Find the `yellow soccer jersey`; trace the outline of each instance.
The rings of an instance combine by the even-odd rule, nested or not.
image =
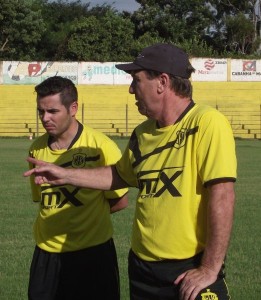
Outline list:
[[[206,106],[199,106],[191,103],[179,120],[173,125],[163,128],[157,128],[155,120],[148,120],[139,125],[134,131],[122,158],[116,165],[119,175],[131,186],[135,186],[139,189],[133,226],[132,241],[132,249],[140,258],[149,261],[155,261],[165,259],[183,259],[191,257],[203,250],[206,242],[206,229],[207,197],[206,185],[211,182],[222,178],[228,181],[236,181],[236,160],[234,139],[230,125],[226,118],[216,110]]]
[[[106,192],[95,190],[80,188],[68,185],[58,186],[52,186],[45,184],[40,186],[34,185],[34,178],[31,178],[32,197],[34,201],[39,201],[39,213],[34,225],[34,234],[36,243],[40,248],[50,252],[61,252],[74,251],[103,243],[112,237],[113,230],[111,221],[109,204],[107,199],[114,199],[122,197],[127,191],[127,189]],[[79,130],[74,140],[68,150],[52,150],[48,145],[49,134],[45,134],[34,142],[30,149],[30,155],[38,159],[54,163],[62,167],[75,168],[90,168],[114,164],[120,159],[121,155],[120,151],[113,141],[103,134],[79,123]]]

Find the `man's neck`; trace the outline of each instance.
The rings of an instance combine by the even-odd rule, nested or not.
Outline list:
[[[62,134],[58,136],[53,136],[51,139],[51,147],[53,150],[57,150],[68,149],[76,135],[78,131],[79,124],[76,119],[71,125],[69,129]]]
[[[184,98],[176,97],[176,99],[172,102],[168,102],[168,105],[166,105],[161,115],[162,117],[161,119],[157,120],[159,127],[166,127],[170,125],[174,124],[179,120],[183,113],[191,103],[191,100],[188,98]]]

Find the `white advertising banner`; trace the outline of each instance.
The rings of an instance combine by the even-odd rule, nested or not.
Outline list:
[[[191,61],[192,66],[197,70],[192,74],[192,81],[227,81],[227,59],[222,59],[202,58],[192,58]]]
[[[0,84],[3,84],[3,62],[0,62]]]
[[[131,83],[131,76],[123,71],[119,70],[115,67],[116,62],[108,62],[104,63],[96,62],[80,62],[78,70],[78,84],[86,84],[91,85],[95,84],[106,85],[118,85],[122,84],[125,85]]]
[[[231,81],[261,81],[261,60],[250,60],[232,59],[231,62]]]
[[[3,61],[3,84],[31,84],[35,85],[38,84],[49,77],[56,76],[60,76],[65,77],[72,80],[76,85],[78,81],[78,62],[37,62],[7,61]]]
[[[121,70],[115,69],[118,71],[115,74],[114,79],[115,77],[115,84],[130,85],[132,81],[132,76],[129,74]],[[130,62],[117,62],[114,64],[121,64],[128,63]]]
[[[123,62],[107,62],[103,63],[99,62],[39,62],[5,61],[0,63],[0,84],[30,84],[34,85],[38,84],[47,78],[53,76],[60,76],[65,77],[71,80],[76,84],[101,85],[130,85],[132,80],[131,75],[116,68],[115,64],[120,64]],[[192,81],[248,81],[261,81],[261,60],[226,59],[198,58],[191,58],[191,64],[197,70],[192,75]]]

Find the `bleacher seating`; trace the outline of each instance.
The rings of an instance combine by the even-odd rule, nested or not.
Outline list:
[[[261,123],[261,83],[257,82],[193,82],[193,98],[196,103],[201,103],[211,105],[223,113],[228,119],[232,127],[235,137],[242,138],[260,139]],[[134,96],[128,93],[128,86],[119,86],[93,85],[91,86],[86,85],[82,86],[78,86],[79,96],[79,104],[78,119],[84,123],[111,136],[129,136],[134,128],[146,118],[140,115],[135,104]],[[28,85],[0,85],[0,137],[12,136],[33,138],[44,133],[41,123],[37,118],[36,103],[34,91],[34,86]]]

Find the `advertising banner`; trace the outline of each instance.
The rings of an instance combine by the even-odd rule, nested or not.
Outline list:
[[[78,79],[78,84],[86,84],[90,85],[97,84],[104,85],[102,84],[113,85],[126,84],[130,84],[131,80],[131,76],[123,71],[119,70],[115,67],[116,62],[108,62],[104,63],[96,62],[79,62]]]
[[[56,76],[60,76],[68,78],[72,80],[76,85],[78,81],[78,62],[33,62],[11,61],[3,61],[3,84],[15,84],[34,85],[38,84],[49,77]]]
[[[71,80],[76,84],[98,85],[130,85],[132,81],[131,75],[115,68],[116,62],[107,62],[103,63],[99,62],[35,62],[9,61],[0,62],[0,84],[15,84],[34,85],[38,84],[47,78],[53,76],[60,76],[65,77]],[[261,60],[226,59],[198,58],[191,58],[191,64],[197,70],[192,75],[192,81],[257,81],[261,81]]]
[[[3,84],[3,62],[0,62],[0,84]]]
[[[192,81],[227,81],[227,59],[222,59],[202,58],[192,58],[191,61],[192,66],[196,69],[195,73],[192,73]]]
[[[231,81],[261,81],[261,60],[250,60],[232,59],[231,62]]]
[[[129,74],[121,70],[116,69],[117,71],[114,76],[115,84],[130,85],[132,81],[132,76]],[[117,62],[114,64],[121,64],[128,63],[130,62]]]

